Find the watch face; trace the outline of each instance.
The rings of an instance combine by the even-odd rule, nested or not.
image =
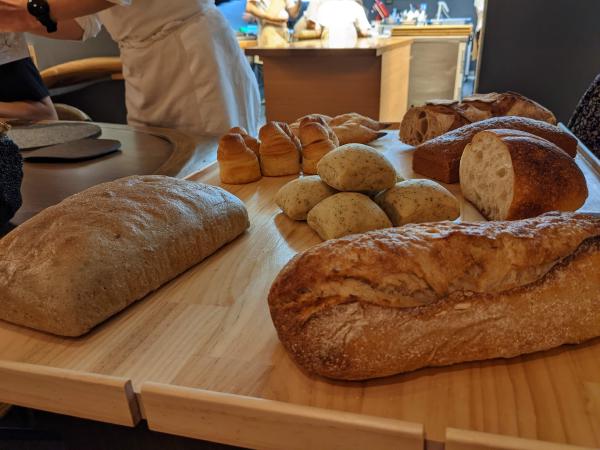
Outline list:
[[[44,16],[49,14],[50,9],[48,4],[46,0],[28,0],[28,10],[30,14],[36,17]]]

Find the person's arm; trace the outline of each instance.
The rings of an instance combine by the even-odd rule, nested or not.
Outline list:
[[[27,0],[0,0],[0,32],[31,32],[38,33],[43,29],[37,19],[29,14],[27,10]],[[105,0],[48,0],[50,7],[51,17],[56,21],[60,23],[67,20],[88,15],[106,9],[115,5],[115,3]]]
[[[371,27],[363,7],[355,3],[356,9],[356,17],[355,24],[359,37],[367,37],[370,35]]]
[[[296,3],[291,6],[288,6],[286,9],[290,17],[290,18],[294,19],[298,17],[300,10],[301,10],[302,0],[296,0]]]
[[[55,39],[79,41],[83,39],[84,35],[84,30],[75,19],[70,19],[59,22],[57,31],[53,33],[48,33],[45,28],[40,25],[38,29],[30,31],[32,33],[43,37]]]
[[[5,102],[0,102],[0,118],[9,119],[21,119],[34,121],[47,120],[56,120],[58,119],[56,111],[52,102],[48,96],[38,101],[27,101]]]
[[[256,2],[252,0],[247,0],[246,7],[246,12],[261,20],[265,20],[269,22],[282,23],[287,22],[287,18],[275,17],[268,14],[254,3]]]

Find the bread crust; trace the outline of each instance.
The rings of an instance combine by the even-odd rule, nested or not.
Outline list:
[[[541,217],[517,222],[475,223],[455,224],[450,222],[414,225],[356,235],[324,243],[296,256],[278,275],[269,294],[270,312],[281,342],[300,366],[309,372],[331,378],[353,380],[387,376],[426,367],[493,358],[506,358],[547,349],[567,343],[578,343],[600,334],[600,220],[582,215],[551,213]]]
[[[207,257],[242,233],[249,225],[246,209],[241,201],[221,188],[163,176],[133,176],[93,187],[68,198],[59,204],[48,208],[17,228],[0,240],[0,319],[39,330],[63,336],[79,336]]]
[[[545,139],[556,145],[567,154],[574,158],[577,152],[577,141],[573,136],[557,127],[540,121],[521,117],[508,116],[493,118],[467,125],[438,137],[418,146],[413,155],[413,170],[418,173],[445,183],[459,183],[459,173],[460,159],[465,147],[478,132],[495,129],[513,129],[527,132]]]
[[[322,118],[318,117],[312,118],[304,118],[301,123],[299,136],[302,147],[302,167],[304,175],[313,175],[317,173],[317,165],[322,157],[339,146],[339,142],[337,137],[326,122]]]
[[[220,178],[222,183],[231,184],[244,184],[253,182],[258,180],[262,177],[259,160],[256,154],[247,144],[246,138],[240,133],[231,132],[221,137],[218,147],[217,158],[219,165]]]
[[[461,102],[449,100],[433,100],[420,107],[412,107],[406,114],[402,121],[400,128],[400,139],[410,145],[417,145],[467,124],[495,117],[506,116],[518,116],[525,117],[546,122],[553,125],[557,123],[556,118],[550,111],[538,103],[520,94],[511,91],[503,93],[477,94],[464,98]]]
[[[281,176],[292,175],[300,173],[301,165],[301,145],[299,140],[292,132],[287,124],[282,122],[269,122],[261,128],[259,133],[260,143],[260,163],[263,176]]]
[[[472,145],[476,145],[478,140],[486,135],[491,135],[505,144],[510,154],[514,172],[513,201],[504,220],[515,220],[534,217],[549,211],[574,211],[583,206],[588,195],[587,184],[584,176],[574,160],[550,142],[520,132],[516,133],[512,130],[489,130],[477,134],[473,139]]]

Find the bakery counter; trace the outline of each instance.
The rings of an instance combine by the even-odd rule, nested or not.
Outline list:
[[[292,360],[279,341],[267,304],[268,291],[277,273],[297,253],[321,242],[306,223],[293,222],[281,213],[274,201],[275,192],[294,177],[265,177],[250,185],[221,185],[245,203],[252,223],[247,232],[202,262],[78,339],[60,338],[0,321],[0,401],[130,425],[145,417],[152,430],[252,448],[423,449],[427,438],[429,448],[465,449],[500,448],[510,449],[561,448],[565,444],[593,447],[600,446],[600,343],[597,339],[579,346],[568,346],[506,360],[461,363],[450,367],[428,368],[378,380],[358,382],[333,381],[306,373]],[[403,177],[414,178],[411,148],[400,143],[394,131],[372,144],[384,153]],[[600,174],[581,156],[576,159],[587,178],[590,195],[585,211],[597,211],[600,204]],[[463,200],[458,184],[445,186],[460,200],[462,220],[484,220],[474,207]],[[220,186],[218,165],[212,164],[188,179]]]
[[[315,110],[333,116],[352,111],[387,122],[400,122],[408,107],[423,97],[434,98],[459,98],[461,93],[467,37],[463,36],[444,36],[440,37],[416,37],[366,38],[358,39],[354,45],[341,48],[329,46],[326,41],[320,40],[299,41],[276,47],[256,47],[245,50],[247,55],[259,58],[264,65],[265,98],[267,119],[291,122]],[[427,66],[435,68],[427,71]]]

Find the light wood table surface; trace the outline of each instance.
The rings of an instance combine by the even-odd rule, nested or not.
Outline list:
[[[423,439],[469,449],[512,449],[557,448],[540,442],[600,447],[600,340],[506,360],[465,363],[449,367],[425,369],[398,376],[366,382],[334,382],[307,375],[296,366],[279,343],[268,311],[267,294],[275,275],[293,255],[321,241],[306,224],[291,221],[278,211],[273,198],[279,188],[294,177],[268,178],[243,186],[223,186],[247,203],[252,227],[239,239],[80,339],[60,338],[0,322],[0,401],[105,421],[132,425],[144,416],[153,430],[242,446],[266,448],[396,448],[423,449]],[[417,177],[411,170],[412,151],[397,140],[396,131],[373,144],[386,154],[405,178]],[[580,156],[577,161],[587,176],[591,196],[583,209],[600,211],[600,179]],[[190,179],[220,185],[217,165],[210,165]],[[483,220],[470,204],[462,202],[463,220]],[[448,187],[461,199],[458,184]]]
[[[23,205],[11,221],[12,225],[18,225],[48,206],[54,205],[69,196],[97,184],[126,176],[154,174],[182,177],[204,166],[215,159],[217,144],[217,139],[209,137],[197,140],[175,130],[155,128],[133,128],[125,125],[109,124],[98,124],[102,130],[101,138],[114,139],[121,142],[121,152],[84,162],[58,163],[24,163],[24,176],[22,187]]]

